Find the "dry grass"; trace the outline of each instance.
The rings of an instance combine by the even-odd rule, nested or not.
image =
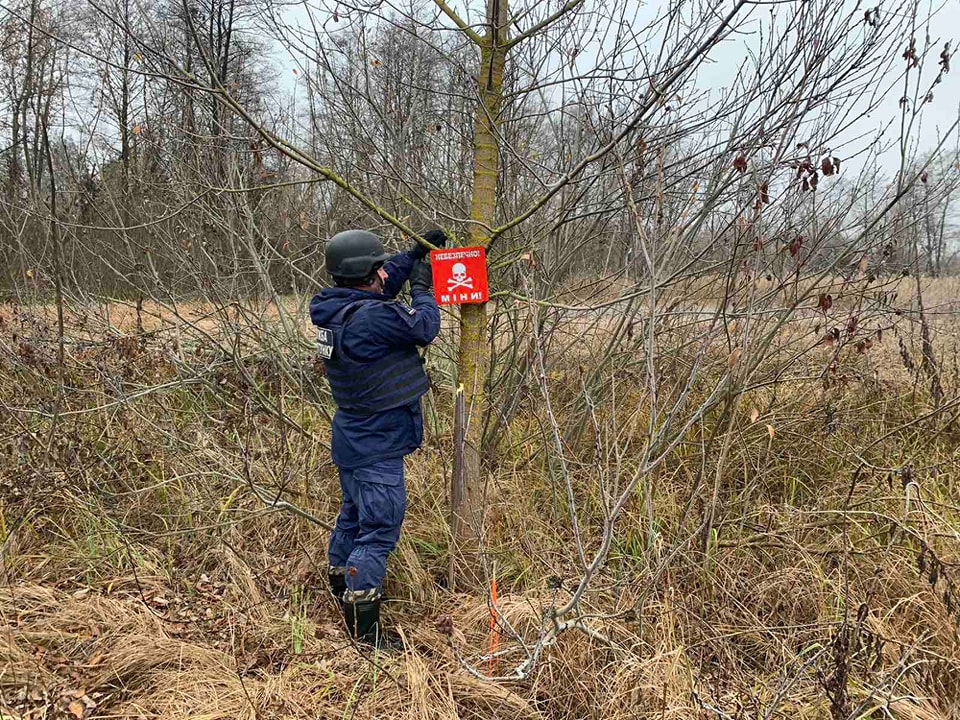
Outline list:
[[[609,562],[583,599],[585,618],[609,643],[572,631],[562,635],[526,681],[483,683],[463,668],[451,643],[482,672],[497,668],[476,658],[487,650],[489,609],[484,594],[458,595],[445,589],[450,430],[443,398],[435,398],[425,449],[408,460],[409,511],[402,543],[390,563],[388,617],[407,641],[403,655],[369,657],[350,644],[324,591],[325,532],[305,521],[266,511],[248,490],[248,481],[286,488],[286,497],[327,519],[337,510],[336,476],[323,447],[326,426],[304,365],[278,376],[276,318],[267,307],[242,316],[181,305],[179,316],[145,305],[139,321],[148,337],[137,337],[136,309],[112,307],[109,316],[93,306],[70,313],[62,397],[51,309],[8,307],[2,312],[0,485],[3,588],[0,592],[0,718],[563,718],[889,718],[925,720],[960,717],[959,570],[956,427],[933,409],[925,375],[907,368],[899,340],[917,366],[921,360],[918,325],[905,287],[898,315],[878,311],[871,317],[891,328],[868,353],[817,345],[778,385],[761,384],[744,398],[718,488],[722,509],[705,552],[695,540],[669,552],[695,528],[705,498],[691,497],[703,468],[716,470],[717,451],[704,443],[721,419],[711,414],[670,457],[658,476],[654,500],[657,534],[649,536],[642,497],[630,501]],[[491,479],[488,549],[497,563],[502,613],[530,641],[549,607],[567,598],[578,573],[566,512],[544,452],[543,409],[533,396],[509,423]],[[948,408],[958,395],[954,281],[940,281],[924,288]],[[596,547],[601,518],[592,433],[570,440],[571,466],[588,548]],[[559,407],[571,407],[592,341],[575,356],[562,351],[586,332],[561,325],[552,341],[551,381]],[[777,364],[802,342],[820,337],[825,322],[844,323],[846,309],[829,318],[803,317],[775,335],[770,363]],[[250,349],[265,348],[241,369],[221,356],[210,338],[229,337],[239,324]],[[277,400],[303,433],[283,424],[256,399]],[[617,400],[639,410],[629,423],[644,426],[639,386]],[[659,332],[664,344],[697,330],[678,321]],[[592,319],[587,324],[600,339],[612,324]],[[909,502],[900,470],[908,464],[913,472]],[[442,617],[452,618],[452,637],[437,629]],[[680,352],[667,368],[683,369],[688,359]],[[728,349],[716,348],[717,365],[726,367]]]

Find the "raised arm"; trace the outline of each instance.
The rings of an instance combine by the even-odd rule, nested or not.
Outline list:
[[[383,308],[378,310],[380,321],[369,323],[367,341],[380,346],[394,347],[414,345],[425,346],[434,340],[439,333],[440,325],[439,309],[431,292],[414,291],[411,306],[406,306],[401,303],[387,303]]]
[[[384,284],[383,295],[394,299],[399,293],[404,283],[409,279],[415,264],[419,261],[425,262],[429,251],[427,247],[415,240],[413,246],[409,251],[402,252],[394,256],[383,265],[388,277]],[[423,238],[433,246],[442,248],[446,246],[447,238],[444,230],[432,230],[423,233]]]
[[[395,298],[399,293],[404,283],[407,282],[415,261],[414,251],[404,251],[394,256],[384,264],[384,269],[388,276],[384,284],[383,294],[391,298]]]

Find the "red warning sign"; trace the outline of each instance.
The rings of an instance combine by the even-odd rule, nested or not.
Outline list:
[[[432,250],[430,253],[435,297],[438,304],[443,305],[486,302],[489,297],[485,251],[485,247],[466,247],[462,248]]]

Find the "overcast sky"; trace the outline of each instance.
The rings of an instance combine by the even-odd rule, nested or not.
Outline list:
[[[875,111],[861,118],[844,135],[832,151],[849,162],[849,171],[859,171],[869,157],[858,153],[880,136],[880,142],[886,149],[879,158],[879,167],[886,176],[893,177],[899,168],[899,122],[890,122],[900,116],[898,101],[903,92],[895,74],[902,71],[905,61],[893,64],[897,71],[883,81],[889,85],[897,84]],[[738,28],[738,32],[710,51],[708,61],[701,66],[696,75],[696,90],[722,90],[733,78],[737,68],[749,57],[748,49],[757,43],[757,30],[764,24],[769,25],[769,15],[773,7],[772,0],[766,0],[750,9],[747,21]],[[957,54],[951,71],[934,91],[933,101],[924,105],[922,119],[911,135],[912,148],[921,154],[935,147],[960,114],[960,54]],[[929,27],[920,27],[917,36],[918,48],[922,49],[928,34],[931,50],[922,72],[928,84],[937,72],[937,60],[945,42],[950,41],[954,51],[960,44],[960,0],[919,0],[918,15],[924,17],[933,12],[933,21]],[[607,0],[604,4],[610,8],[622,8],[636,27],[644,26],[663,10],[665,3],[634,0]],[[473,23],[481,21],[484,0],[448,0],[461,16]],[[309,28],[306,12],[292,4],[287,11],[286,20]],[[575,63],[585,70],[593,61],[592,52],[585,48]],[[857,0],[836,0],[845,10],[859,14],[861,5]],[[545,12],[559,6],[561,0],[543,0]],[[325,0],[304,0],[320,14],[325,14],[318,8]],[[948,149],[957,149],[958,141],[955,133],[944,146]],[[437,21],[455,32],[453,24],[440,14]],[[883,11],[883,0],[869,0],[865,6],[879,5]],[[424,0],[422,7],[437,13],[431,2]],[[512,8],[529,7],[529,0],[523,3],[518,0]],[[339,7],[341,13],[349,14],[358,12]],[[909,39],[905,37],[898,53],[902,51]],[[396,0],[401,6],[409,0]],[[688,3],[687,8],[700,7]]]
[[[894,86],[875,110],[858,121],[843,137],[846,145],[834,149],[838,154],[848,156],[854,154],[879,135],[885,150],[879,158],[880,169],[887,176],[895,175],[900,166],[899,138],[900,124],[890,120],[900,117],[899,99],[902,94],[902,79],[893,74],[884,78],[884,83]],[[936,146],[960,115],[960,57],[959,53],[954,59],[951,70],[934,90],[933,101],[924,105],[921,121],[911,136],[914,149],[921,155]],[[945,42],[951,41],[951,50],[957,50],[960,34],[960,0],[936,0],[936,2],[920,2],[919,13],[922,17],[931,14],[933,19],[929,26],[920,28],[917,34],[918,48],[922,48],[927,32],[931,49],[923,70],[923,88],[932,81],[938,70],[938,59]],[[724,66],[727,61],[738,62],[744,55],[744,39],[730,39],[710,54],[717,62],[708,64],[699,75],[698,80],[708,86],[722,87],[724,83]],[[880,0],[861,3],[854,0],[839,0],[849,7],[884,6]],[[944,149],[954,149],[958,147],[957,135],[955,130]],[[895,64],[896,72],[902,71],[906,61],[900,61]],[[899,53],[905,49],[908,39],[904,37]],[[855,158],[851,169],[859,167],[860,163]]]

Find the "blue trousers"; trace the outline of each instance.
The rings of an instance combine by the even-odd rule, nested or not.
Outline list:
[[[346,567],[346,585],[348,590],[359,591],[380,588],[385,575],[387,558],[398,542],[406,508],[403,457],[381,461],[365,467],[349,470],[339,469],[342,500],[340,511],[330,540],[328,554],[330,567]]]

